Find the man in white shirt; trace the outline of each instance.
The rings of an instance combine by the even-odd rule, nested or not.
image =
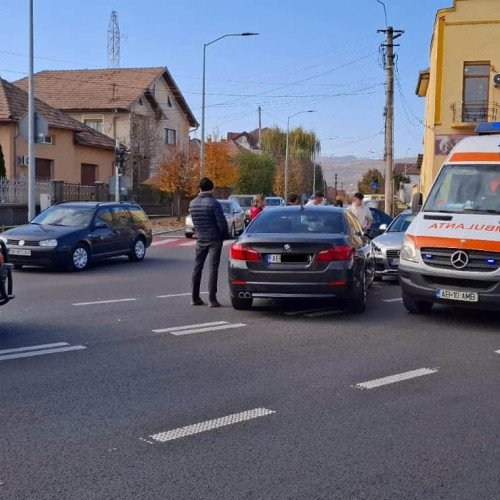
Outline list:
[[[363,201],[364,197],[363,193],[358,192],[354,196],[353,202],[349,209],[353,213],[360,223],[364,231],[366,231],[370,228],[374,221],[369,208],[365,205],[363,205]]]
[[[315,205],[313,206],[323,205],[324,198],[324,194],[320,191],[316,191],[314,194],[314,198],[311,200],[307,202],[306,206],[308,206]]]

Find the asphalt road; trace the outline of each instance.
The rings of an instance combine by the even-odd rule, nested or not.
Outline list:
[[[15,272],[16,299],[0,311],[0,499],[17,499],[496,499],[500,498],[500,314],[436,307],[430,316],[412,316],[402,308],[399,286],[393,282],[376,283],[370,292],[367,312],[360,315],[348,314],[327,304],[301,301],[285,304],[259,301],[252,311],[235,311],[229,306],[225,247],[219,283],[222,309],[189,306],[189,284],[194,250],[174,233],[149,250],[143,263],[130,263],[123,257],[95,265],[85,273],[59,273],[34,268]]]

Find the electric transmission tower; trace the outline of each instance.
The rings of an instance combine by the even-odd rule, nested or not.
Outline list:
[[[108,68],[120,68],[120,44],[121,38],[119,26],[118,21],[118,16],[117,11],[112,11],[110,19],[108,26],[107,49],[108,47]]]

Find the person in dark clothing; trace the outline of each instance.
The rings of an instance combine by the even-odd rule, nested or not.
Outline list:
[[[299,203],[299,196],[295,193],[290,193],[288,197],[287,205],[298,205]]]
[[[227,222],[221,204],[213,197],[214,184],[209,178],[205,177],[199,182],[200,193],[190,204],[190,211],[197,236],[195,263],[192,278],[192,300],[191,305],[206,305],[200,297],[200,286],[204,264],[208,255],[209,269],[209,307],[220,307],[217,297],[217,291],[218,271],[223,243],[223,240],[229,238]]]

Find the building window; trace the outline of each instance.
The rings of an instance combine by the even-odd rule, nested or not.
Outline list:
[[[480,63],[464,63],[464,70],[463,98],[462,117],[462,122],[485,122],[488,118],[488,97],[489,89],[490,67],[489,63],[482,62]]]
[[[81,163],[81,185],[92,185],[96,182],[97,178],[97,165],[89,164],[85,164]]]
[[[39,158],[35,158],[35,178],[38,180],[51,180],[53,171],[52,164],[53,166],[53,160]]]
[[[103,120],[101,119],[84,119],[84,124],[97,131],[101,133],[103,133]]]
[[[172,107],[172,103],[169,96],[167,96],[167,103],[168,107]]]
[[[164,144],[169,145],[175,145],[176,143],[176,130],[172,129],[165,128],[164,131]]]

